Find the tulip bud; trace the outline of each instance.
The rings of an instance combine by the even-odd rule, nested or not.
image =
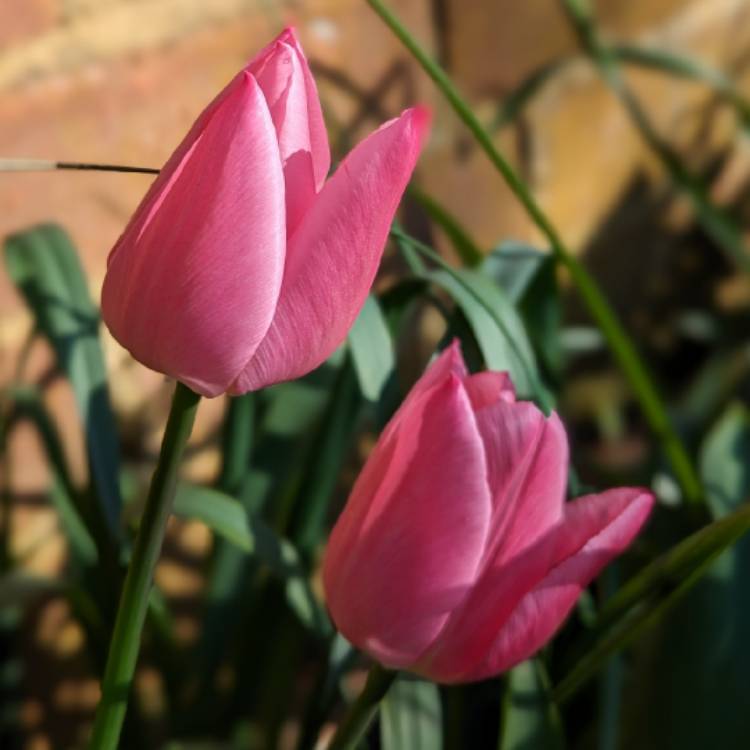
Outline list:
[[[410,109],[379,128],[351,151],[331,178],[325,181],[331,159],[315,84],[295,34],[288,29],[244,68],[201,115],[159,174],[110,254],[102,295],[102,317],[114,336],[139,361],[182,382],[203,395],[237,394],[303,375],[321,364],[342,342],[362,306],[375,275],[394,214],[411,175],[430,119],[425,108]]]
[[[517,402],[509,377],[503,373],[468,374],[459,349],[454,342],[422,376],[382,434],[366,464],[331,535],[324,563],[324,584],[331,617],[346,638],[387,667],[408,670],[435,681],[453,683],[483,679],[506,670],[535,653],[553,636],[586,586],[604,566],[629,545],[652,510],[654,495],[642,488],[620,488],[565,503],[569,451],[564,429],[555,412],[547,417],[531,403]]]

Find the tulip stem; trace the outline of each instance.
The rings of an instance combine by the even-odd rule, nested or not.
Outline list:
[[[379,705],[397,676],[398,672],[385,669],[376,663],[370,670],[363,690],[336,731],[333,738],[328,746],[327,750],[354,750],[363,737],[376,715]]]
[[[592,317],[596,322],[629,382],[653,433],[657,436],[680,484],[687,502],[701,502],[703,497],[702,486],[685,447],[670,421],[665,405],[646,366],[642,361],[632,340],[622,325],[594,278],[570,251],[555,227],[524,182],[493,143],[492,139],[446,73],[421,47],[411,34],[381,0],[366,0],[404,45],[430,77],[472,134],[535,224],[547,239],[557,262],[568,271],[571,279]]]
[[[167,522],[173,504],[180,461],[192,429],[200,396],[178,382],[174,395],[157,465],[152,480],[129,567],[122,592],[102,683],[102,693],[89,746],[90,750],[113,750],[117,747],[126,709],[138,655],[141,634],[146,614],[154,568],[160,552]]]

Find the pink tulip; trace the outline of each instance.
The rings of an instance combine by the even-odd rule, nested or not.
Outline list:
[[[332,533],[324,563],[324,583],[331,617],[346,638],[387,667],[409,670],[435,681],[450,683],[478,680],[500,673],[536,653],[556,632],[582,591],[600,570],[630,544],[649,514],[655,498],[648,490],[624,487],[564,503],[568,462],[567,438],[557,414],[546,417],[531,403],[517,402],[508,374],[489,372],[469,376],[456,343],[427,370],[384,431],[365,466]]]
[[[425,108],[413,108],[385,124],[354,148],[327,182],[330,154],[316,87],[294,31],[286,30],[254,59],[230,83],[202,113],[156,179],[109,256],[102,297],[103,317],[114,337],[142,363],[179,380],[203,395],[237,394],[301,376],[321,364],[343,340],[365,300],[380,261],[392,218],[413,170],[430,118]]]

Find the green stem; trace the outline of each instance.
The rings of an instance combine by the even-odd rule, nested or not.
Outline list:
[[[730,215],[712,202],[708,189],[704,182],[687,168],[673,148],[658,134],[638,100],[627,84],[621,73],[617,51],[604,43],[597,30],[591,10],[586,3],[579,0],[560,0],[582,47],[596,67],[602,79],[618,99],[628,114],[644,142],[658,158],[674,183],[691,201],[698,222],[707,234],[741,270],[750,274],[750,255],[747,251],[740,226]]]
[[[191,431],[200,396],[179,382],[175,391],[157,466],[152,479],[146,504],[121,597],[102,684],[102,697],[98,707],[89,748],[99,750],[114,750],[117,746],[124,718],[138,655],[140,639],[148,604],[154,568],[160,553],[167,521],[171,511],[177,482],[179,464]]]
[[[494,145],[491,138],[444,71],[421,47],[395,16],[378,0],[366,0],[391,29],[432,79],[472,134],[534,222],[547,239],[558,263],[565,267],[592,317],[596,322],[629,382],[651,428],[660,441],[688,502],[700,502],[703,495],[701,484],[685,448],[670,422],[665,406],[645,365],[641,360],[634,344],[624,329],[592,276],[572,254],[553,225],[522,180]]]
[[[376,664],[370,669],[364,689],[341,724],[339,725],[327,750],[353,750],[363,737],[375,717],[381,701],[397,676],[397,672],[388,670]]]

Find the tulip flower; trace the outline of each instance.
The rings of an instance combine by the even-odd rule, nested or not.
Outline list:
[[[452,683],[479,680],[502,672],[537,652],[556,632],[583,590],[600,570],[630,544],[649,514],[655,499],[648,490],[623,487],[565,502],[569,444],[557,414],[546,417],[534,404],[517,401],[508,374],[491,372],[469,375],[455,343],[425,372],[384,431],[367,462],[330,537],[323,572],[328,608],[344,637],[388,668],[409,670],[433,681]]]
[[[115,338],[141,362],[180,381],[202,395],[237,394],[301,376],[321,364],[344,339],[363,304],[378,267],[393,216],[412,173],[430,117],[424,108],[411,109],[385,124],[356,146],[327,181],[330,154],[315,83],[293,30],[286,30],[254,59],[228,85],[202,113],[152,185],[110,254],[102,295],[102,316]]]

